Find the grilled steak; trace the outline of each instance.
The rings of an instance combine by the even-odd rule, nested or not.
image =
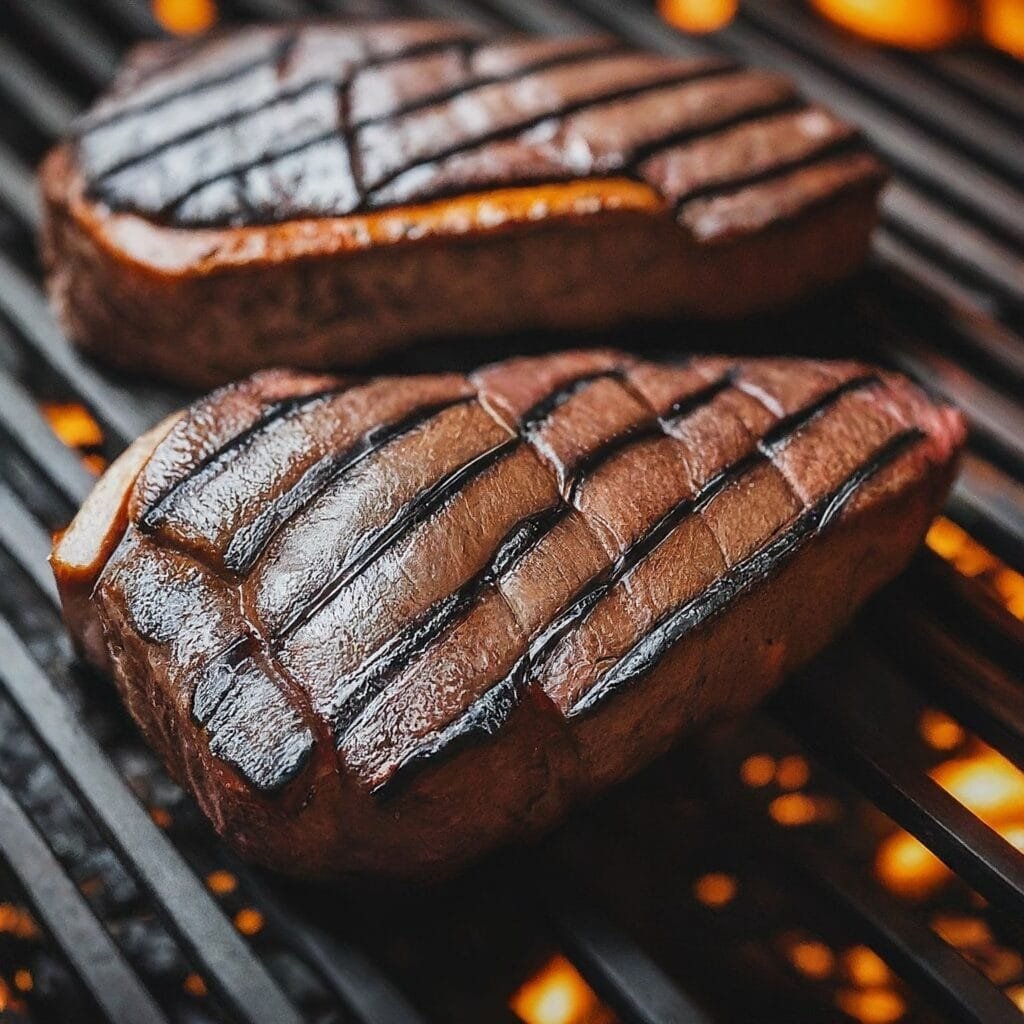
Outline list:
[[[43,164],[44,246],[51,297],[69,332],[85,349],[114,364],[201,386],[277,363],[312,368],[359,364],[419,338],[538,329],[599,329],[630,318],[687,314],[726,318],[781,304],[850,272],[865,254],[883,170],[849,124],[797,97],[790,82],[777,74],[745,70],[720,58],[678,59],[630,51],[612,39],[486,38],[462,26],[434,21],[244,29],[193,45],[174,43],[135,52],[112,89]]]
[[[931,401],[902,377],[850,363],[702,358],[664,367],[611,352],[577,352],[500,363],[474,374],[352,380],[271,370],[217,391],[142,439],[114,464],[55,548],[53,562],[71,630],[89,659],[112,673],[137,724],[227,839],[248,856],[286,872],[315,876],[368,873],[412,877],[441,874],[499,843],[548,827],[573,802],[639,769],[698,721],[748,708],[826,643],[866,597],[903,567],[946,493],[964,431],[958,412]]]

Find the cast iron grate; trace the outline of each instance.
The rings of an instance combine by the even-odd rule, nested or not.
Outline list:
[[[852,818],[882,811],[936,853],[962,880],[968,905],[983,897],[1007,947],[1022,945],[1024,858],[1006,838],[946,792],[909,750],[913,713],[936,704],[1018,766],[1024,766],[1021,624],[986,592],[929,554],[868,610],[852,633],[742,730],[708,737],[577,819],[537,849],[504,854],[436,893],[351,896],[285,884],[233,861],[150,756],[103,685],[70,666],[46,559],[51,531],[65,524],[94,479],[75,449],[58,439],[41,410],[63,404],[82,405],[104,430],[91,455],[111,455],[183,396],[126,386],[80,359],[53,324],[42,296],[32,238],[39,214],[30,168],[108,77],[123,47],[161,32],[142,0],[9,0],[0,16],[0,438],[5,468],[0,494],[0,872],[1,906],[28,905],[36,924],[26,928],[39,996],[6,1000],[15,1020],[66,1020],[69,1005],[85,1020],[162,1021],[513,1021],[507,999],[531,964],[560,948],[622,1021],[822,1020],[822,993],[781,970],[766,932],[769,921],[812,922],[821,935],[854,936],[879,952],[898,973],[909,1019],[998,1022],[1023,1019],[1007,995],[1024,975],[980,970],[848,857],[840,834],[777,827],[736,773],[754,748],[807,751]],[[750,62],[782,67],[813,95],[863,124],[898,172],[886,199],[871,266],[851,285],[789,316],[699,335],[704,348],[743,349],[754,330],[766,349],[865,354],[893,363],[966,408],[972,424],[970,451],[946,513],[1014,567],[1024,566],[1024,200],[1021,189],[1024,80],[1011,62],[980,51],[909,59],[841,39],[796,3],[745,2],[739,19],[711,40],[685,39],[660,22],[649,4],[614,0],[406,0],[238,0],[220,5],[225,19],[289,17],[319,12],[444,14],[530,30],[571,34],[599,27],[668,53],[725,50]],[[733,921],[684,901],[677,872],[682,862],[728,867],[758,898]],[[421,360],[473,361],[459,349],[420,355]],[[697,773],[696,796],[679,779]]]

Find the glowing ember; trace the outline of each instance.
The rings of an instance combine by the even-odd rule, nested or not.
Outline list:
[[[555,955],[537,974],[523,984],[510,1001],[510,1008],[526,1024],[608,1024],[612,1019],[599,1002],[595,994],[568,960],[560,955]]]
[[[15,997],[13,992],[2,977],[0,977],[0,1013],[9,1010],[15,1013],[23,1013],[25,1008],[23,1003]]]
[[[993,936],[986,922],[980,918],[949,915],[938,915],[931,922],[933,930],[945,941],[958,948],[967,948],[993,942]]]
[[[1008,817],[1024,816],[1024,775],[1008,760],[991,748],[983,748],[975,757],[946,761],[931,772],[934,780],[953,796],[990,825],[1005,823]]]
[[[105,458],[98,454],[90,453],[82,456],[81,461],[90,472],[97,476],[104,472],[108,464]]]
[[[776,769],[775,760],[767,754],[759,754],[748,757],[741,766],[741,778],[746,785],[753,787],[764,787],[773,781]]]
[[[923,899],[936,890],[951,876],[950,870],[923,844],[909,833],[899,832],[885,839],[879,847],[876,857],[876,871],[883,884],[893,893],[911,900]]]
[[[13,980],[15,986],[20,992],[27,993],[33,990],[34,984],[33,976],[29,970],[25,969],[20,969],[14,972]]]
[[[934,552],[954,566],[961,574],[974,578],[985,584],[1015,617],[1024,621],[1024,576],[1004,564],[995,555],[972,538],[965,530],[946,518],[940,517],[933,522],[926,539],[928,545]]]
[[[730,875],[719,872],[712,872],[702,876],[694,883],[694,894],[701,903],[713,907],[722,907],[733,900],[738,888],[735,878]]]
[[[1006,994],[1014,1005],[1018,1008],[1024,1011],[1024,985],[1017,985],[1007,990]]]
[[[865,946],[855,946],[846,951],[843,958],[847,973],[854,983],[862,987],[881,987],[891,982],[892,975],[886,963],[872,950]]]
[[[937,750],[946,751],[953,750],[962,744],[966,737],[964,729],[954,720],[947,715],[935,710],[929,709],[922,713],[920,721],[920,734],[930,746]]]
[[[1024,850],[1024,774],[998,752],[981,743],[976,743],[971,756],[946,760],[931,771],[931,778],[1018,849]],[[876,858],[876,871],[883,884],[893,892],[909,899],[921,899],[931,894],[951,876],[949,869],[916,838],[902,831],[889,837],[880,845]]]
[[[193,35],[201,33],[211,28],[217,20],[217,8],[213,0],[153,0],[152,9],[154,17],[163,28],[176,35]]]
[[[264,922],[263,915],[257,910],[253,908],[244,908],[235,915],[234,922],[238,931],[247,936],[253,936],[259,933],[264,926]]]
[[[788,956],[793,966],[806,976],[820,980],[829,976],[833,971],[835,964],[835,959],[831,949],[823,943],[818,941],[802,941],[793,944],[788,951]]]
[[[207,995],[207,987],[204,981],[200,975],[191,972],[183,981],[183,988],[189,994],[196,997],[203,997]]]
[[[171,814],[163,808],[159,807],[154,807],[150,809],[150,815],[152,819],[160,828],[165,829],[170,828],[173,822]]]
[[[788,790],[800,789],[808,783],[810,776],[810,769],[806,759],[797,755],[793,755],[784,758],[780,761],[776,776],[777,784],[782,788]]]
[[[729,23],[738,11],[738,0],[658,0],[658,9],[661,16],[667,23],[684,32],[702,34],[716,31]]]
[[[797,793],[790,793],[776,798],[769,806],[769,812],[776,822],[783,825],[792,826],[807,824],[815,820],[818,816],[818,811],[813,799],[803,794]]]
[[[989,44],[1019,59],[1024,60],[1024,0],[982,0],[981,11],[981,33]]]
[[[41,411],[56,435],[69,447],[80,448],[98,447],[103,441],[103,433],[101,427],[85,407],[77,403],[66,403],[44,402],[41,406]]]
[[[972,19],[969,5],[961,0],[852,0],[811,0],[813,6],[823,15],[842,27],[871,41],[913,50],[928,50],[940,48],[957,40],[972,28]]]
[[[39,932],[34,920],[29,913],[21,908],[9,903],[0,903],[0,933],[5,933],[20,939],[30,940],[38,937]]]
[[[207,882],[208,886],[212,892],[218,895],[225,895],[234,891],[237,886],[237,881],[234,875],[227,871],[223,870],[217,870],[210,873],[207,877]]]
[[[876,988],[857,991],[851,990],[844,990],[838,993],[836,1001],[844,1013],[866,1024],[892,1024],[903,1016],[906,1009],[905,1003],[899,994],[889,989]]]

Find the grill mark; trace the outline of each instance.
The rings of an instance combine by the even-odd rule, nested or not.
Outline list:
[[[680,419],[688,417],[733,385],[738,373],[738,368],[734,366],[718,378],[692,394],[684,398],[676,400],[659,419],[663,426]]]
[[[523,521],[507,535],[489,566],[448,597],[435,603],[423,616],[387,645],[387,650],[363,665],[352,676],[351,690],[355,705],[343,719],[336,719],[339,749],[347,738],[339,733],[352,727],[397,668],[424,653],[429,644],[468,609],[484,587],[499,578],[529,552],[568,514],[572,507],[564,498],[558,504]],[[389,778],[372,790],[382,800],[396,795],[418,771],[443,752],[449,755],[469,742],[496,734],[515,708],[528,682],[533,660],[530,649],[519,658],[510,673],[403,760]],[[573,489],[579,481],[583,464],[589,473],[622,447],[648,436],[667,436],[661,431],[665,421],[689,415],[732,384],[737,371],[732,369],[694,394],[673,403],[664,419],[626,431],[590,454],[574,472]],[[607,378],[625,380],[624,371],[615,369],[577,376],[540,400],[519,418],[522,432],[534,430],[570,397],[597,380]]]
[[[576,113],[618,101],[736,71],[738,66],[730,62],[712,63],[695,68],[646,83],[630,85],[574,101],[555,109],[521,119],[515,123],[495,129],[423,158],[415,158],[384,176],[367,193],[368,199],[398,178],[416,168],[438,162],[488,143],[514,137],[549,120],[559,120]]]
[[[568,510],[560,504],[520,520],[499,543],[487,565],[448,596],[433,604],[338,684],[345,691],[343,712],[337,713],[332,721],[339,749],[368,705],[403,666],[423,656],[437,639],[469,611],[481,593],[517,565]]]
[[[212,466],[233,452],[246,447],[280,420],[287,418],[318,402],[343,392],[349,385],[343,384],[334,387],[277,401],[271,404],[255,422],[195,464],[186,474],[175,481],[155,498],[139,518],[137,526],[144,532],[151,532],[167,520],[162,514],[167,503],[184,487],[190,483]]]
[[[864,483],[925,436],[922,431],[914,428],[900,432],[880,447],[870,459],[846,478],[841,485],[798,516],[791,526],[724,574],[696,598],[674,610],[643,637],[610,669],[597,680],[594,685],[567,713],[570,718],[588,713],[613,694],[650,671],[681,638],[720,611],[753,585],[776,571],[783,560],[794,554],[811,538],[829,526]]]
[[[109,177],[127,168],[147,161],[193,139],[229,126],[234,126],[269,108],[293,101],[319,89],[336,88],[344,98],[357,77],[363,72],[379,65],[370,62],[357,66],[346,78],[320,76],[276,94],[268,100],[245,106],[224,116],[205,122],[147,149],[124,158],[95,177],[90,184],[90,190],[100,190]],[[347,116],[347,101],[342,103],[341,131],[333,130],[329,136],[340,136],[347,144],[351,155],[359,148],[353,144],[353,133],[367,126],[390,121],[441,102],[450,101],[465,92],[491,85],[514,81],[524,75],[628,51],[624,44],[611,42],[608,46],[592,51],[576,52],[543,59],[506,74],[473,78],[458,86],[429,93],[400,106],[386,114],[351,122]],[[245,171],[266,161],[261,160],[204,180],[197,188]],[[267,155],[267,161],[292,152],[292,148],[280,154]],[[439,51],[458,49],[454,46],[444,46]],[[258,68],[270,60],[257,63]],[[187,198],[193,189],[181,199]]]
[[[496,736],[519,704],[529,684],[530,660],[524,654],[507,675],[478,698],[474,703],[402,759],[389,777],[371,789],[371,794],[382,802],[400,795],[419,772],[441,756],[450,756],[473,743]]]
[[[317,720],[297,684],[266,652],[257,635],[243,634],[211,660],[202,674],[190,700],[190,715],[197,727],[206,730],[208,747],[212,754],[232,766],[255,788],[264,793],[280,792],[302,771],[312,756],[317,744],[323,740],[316,726]],[[219,714],[247,682],[238,674],[248,663],[250,671],[264,677],[267,683],[276,690],[298,721],[298,728],[287,735],[278,738],[272,775],[254,776],[244,760],[232,755],[225,745],[224,730],[216,728],[216,720]],[[211,674],[211,670],[219,666],[222,670]]]
[[[469,481],[493,465],[521,443],[520,437],[514,436],[493,446],[421,491],[397,513],[389,523],[369,535],[340,570],[324,583],[307,603],[294,611],[273,640],[278,645],[331,601],[341,589],[364,572],[381,554],[455,495]]]
[[[310,80],[294,88],[276,94],[268,100],[238,109],[229,114],[196,126],[178,135],[152,146],[148,149],[125,157],[93,178],[89,186],[91,193],[102,193],[104,184],[113,176],[126,169],[157,157],[182,144],[225,127],[238,125],[250,118],[274,107],[292,102],[318,90],[336,88],[345,84],[329,78],[319,77]],[[248,165],[242,165],[208,180],[212,181],[233,176],[248,169]],[[276,159],[279,154],[275,153],[267,159]],[[333,135],[344,135],[334,130]]]
[[[350,729],[368,704],[400,666],[423,655],[432,642],[470,608],[483,589],[506,573],[543,539],[570,512],[572,495],[586,474],[592,473],[622,448],[648,438],[665,436],[659,422],[639,424],[624,431],[590,453],[574,467],[567,497],[554,506],[524,520],[506,535],[489,564],[452,594],[438,601],[349,676],[346,716],[335,720],[339,747],[345,742],[340,731]],[[554,391],[530,408],[520,421],[535,427],[570,397],[598,379],[622,377],[622,371],[612,370],[578,377]],[[729,386],[735,373],[730,372],[682,402],[673,404],[674,416],[682,415],[684,407],[694,410]]]
[[[845,395],[880,383],[880,377],[874,373],[866,373],[854,376],[830,389],[818,399],[806,406],[780,418],[776,424],[765,433],[758,443],[759,448],[766,452],[774,451],[801,427],[808,423]],[[741,377],[737,381],[737,386],[748,394]]]
[[[360,155],[357,146],[353,145],[350,123],[351,118],[352,84],[358,74],[353,74],[349,79],[338,86],[338,100],[339,122],[343,130],[343,139],[349,170],[349,175],[352,181],[358,205],[363,202],[362,168]],[[244,192],[244,188],[238,188],[239,196]]]
[[[821,161],[867,151],[861,138],[853,137],[834,141],[798,158],[780,161],[757,172],[736,175],[724,180],[691,189],[675,200],[674,215],[678,217],[686,206],[692,202],[733,194],[746,188],[782,178],[792,173],[808,168]]]
[[[576,462],[568,471],[563,489],[567,501],[571,503],[579,488],[587,477],[625,448],[652,439],[666,437],[659,422],[650,423],[642,422],[630,426],[590,451]]]
[[[580,375],[571,379],[541,399],[523,413],[519,419],[519,430],[527,438],[532,437],[543,423],[561,406],[577,393],[590,384],[602,379],[611,379],[622,380],[625,371],[616,368]]]
[[[194,95],[208,88],[226,84],[264,65],[273,64],[279,68],[284,65],[299,40],[300,33],[295,33],[260,57],[251,59],[216,75],[193,82],[188,85],[135,106],[123,108],[95,121],[84,118],[79,122],[78,138],[95,129],[99,129],[142,113],[147,113],[171,102]],[[469,45],[479,41],[480,36],[468,34],[464,36],[453,36],[410,45],[404,49],[369,57],[354,69],[353,76],[365,70],[420,56],[424,56],[450,48]]]
[[[240,63],[215,75],[192,82],[185,86],[136,105],[121,108],[97,119],[83,118],[78,121],[76,136],[80,138],[92,131],[107,127],[138,115],[148,113],[170,103],[198,94],[206,89],[228,84],[263,66],[278,65],[296,43],[298,35],[292,35],[272,46],[262,55]],[[154,76],[150,76],[146,81],[151,81]]]
[[[243,575],[250,570],[276,532],[301,511],[319,494],[336,479],[387,445],[423,425],[436,415],[451,408],[474,401],[473,396],[464,396],[450,400],[420,407],[394,423],[378,425],[365,433],[357,442],[342,452],[335,452],[323,457],[307,469],[295,484],[275,501],[269,504],[248,524],[239,529],[233,536],[226,551],[224,562],[229,570]]]
[[[364,192],[361,204],[350,212],[355,213],[376,209],[373,196],[399,177],[420,166],[428,165],[491,142],[512,137],[547,120],[563,118],[571,114],[600,105],[721,74],[736,71],[736,64],[723,62],[692,69],[688,72],[640,85],[627,86],[614,91],[574,102],[558,109],[523,119],[516,123],[475,137],[463,143],[421,159],[415,159],[390,173]],[[229,172],[215,175],[197,182],[175,199],[156,211],[158,215],[174,219],[181,207],[195,192],[214,183],[295,155],[329,140],[337,139],[339,134],[335,128],[261,159],[235,168]],[[466,94],[479,86],[474,82],[459,93],[455,93],[452,98]],[[395,115],[386,115],[381,121],[392,120]],[[515,187],[516,182],[512,180],[509,187]],[[360,128],[372,122],[366,121]]]
[[[691,499],[681,502],[669,511],[642,536],[627,548],[605,573],[586,584],[568,607],[537,635],[530,648],[530,656],[534,665],[543,662],[550,654],[559,640],[572,628],[577,625],[604,596],[662,543],[686,519],[706,507],[714,497],[756,465],[769,459],[777,447],[823,412],[847,392],[879,383],[876,375],[864,375],[838,385],[820,399],[782,419],[759,440],[754,451],[721,470]]]
[[[723,132],[760,119],[807,109],[808,104],[797,95],[780,98],[769,98],[753,102],[751,106],[737,112],[717,118],[699,125],[688,127],[665,135],[636,147],[626,164],[628,170],[644,180],[637,170],[638,166],[664,150],[698,141],[719,132]]]

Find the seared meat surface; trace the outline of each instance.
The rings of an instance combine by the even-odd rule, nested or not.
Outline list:
[[[867,596],[904,566],[944,497],[964,433],[958,412],[934,403],[904,378],[859,364],[707,358],[663,366],[604,350],[513,360],[474,373],[355,380],[271,370],[215,392],[138,441],[110,470],[56,546],[53,561],[70,627],[86,656],[112,674],[141,729],[226,838],[248,856],[289,873],[318,876],[372,873],[410,878],[443,874],[495,845],[548,828],[574,802],[637,770],[701,720],[748,708],[826,643]]]
[[[864,255],[883,172],[852,126],[798,97],[788,79],[716,58],[672,58],[633,51],[611,38],[493,38],[454,23],[401,22],[245,28],[194,44],[149,45],[132,56],[115,84],[43,166],[42,181],[47,210],[44,244],[55,306],[79,343],[109,361],[192,383],[216,383],[275,362],[317,368],[360,363],[420,338],[512,330],[598,328],[637,317],[735,316],[784,303],[848,273]]]

